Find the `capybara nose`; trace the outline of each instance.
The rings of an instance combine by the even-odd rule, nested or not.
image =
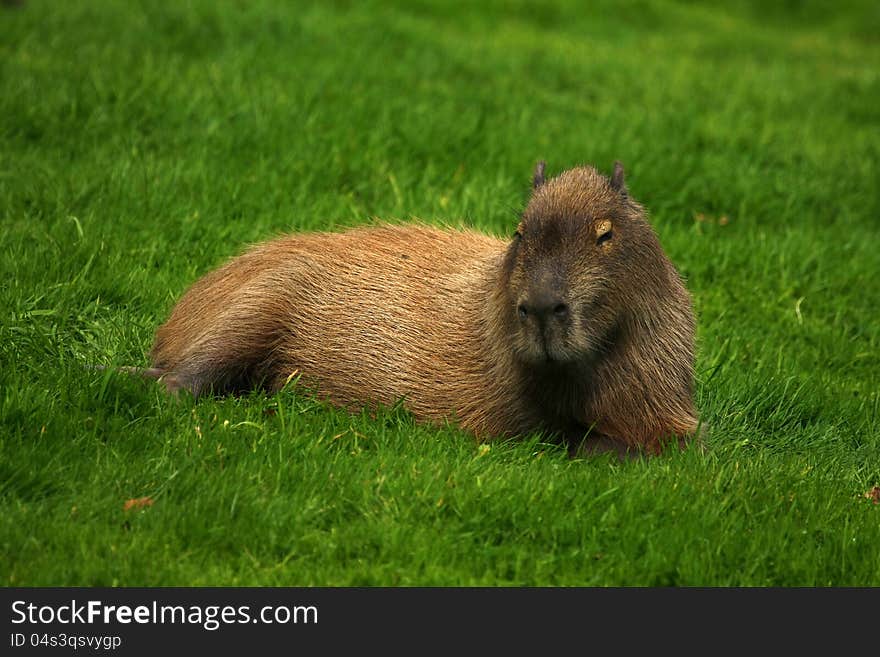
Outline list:
[[[569,315],[569,306],[558,295],[554,294],[543,293],[530,296],[530,297],[521,301],[518,307],[518,313],[521,320],[524,321],[530,317],[534,317],[539,323],[543,324],[552,320],[562,322],[567,320]]]

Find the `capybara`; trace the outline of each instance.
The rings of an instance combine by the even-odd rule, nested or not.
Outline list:
[[[542,432],[581,449],[658,453],[667,442],[683,444],[699,425],[693,401],[694,318],[689,295],[648,222],[643,207],[628,194],[620,162],[609,178],[587,165],[545,180],[543,161],[535,168],[532,195],[510,240],[473,231],[416,225],[380,225],[344,231],[292,234],[254,246],[200,279],[185,293],[156,334],[147,375],[160,379],[170,391],[185,389],[193,394],[238,392],[260,387],[275,392],[295,375],[321,398],[350,409],[402,403],[417,419],[429,422],[453,421],[482,440]]]

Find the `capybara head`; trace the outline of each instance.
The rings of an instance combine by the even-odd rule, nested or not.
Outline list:
[[[506,254],[505,267],[510,322],[513,326],[513,351],[519,360],[530,365],[563,365],[589,360],[601,352],[612,335],[628,300],[619,298],[621,294],[635,295],[639,280],[651,273],[639,271],[645,262],[651,269],[649,254],[660,248],[652,230],[645,220],[643,208],[627,195],[622,164],[616,163],[611,179],[588,166],[572,169],[545,181],[543,161],[536,168],[532,195]]]

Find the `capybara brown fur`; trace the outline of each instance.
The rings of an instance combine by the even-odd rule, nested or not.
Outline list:
[[[193,394],[238,392],[261,386],[275,392],[296,375],[323,399],[348,408],[402,403],[417,419],[429,422],[453,421],[482,440],[543,432],[587,449],[658,453],[667,441],[682,444],[698,427],[693,399],[694,321],[689,295],[646,219],[644,209],[628,194],[619,162],[610,178],[585,165],[545,180],[543,162],[534,173],[532,195],[512,239],[506,240],[473,231],[414,225],[382,225],[332,233],[293,234],[257,245],[194,283],[156,333],[150,373],[172,390],[185,389]]]

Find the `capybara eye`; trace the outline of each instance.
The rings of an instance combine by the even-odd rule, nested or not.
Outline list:
[[[595,225],[596,243],[599,246],[611,240],[613,236],[612,230],[613,226],[612,221],[606,219],[599,222]]]
[[[525,320],[528,316],[528,312],[525,306],[526,305],[520,304],[518,307],[518,315],[521,320]]]

